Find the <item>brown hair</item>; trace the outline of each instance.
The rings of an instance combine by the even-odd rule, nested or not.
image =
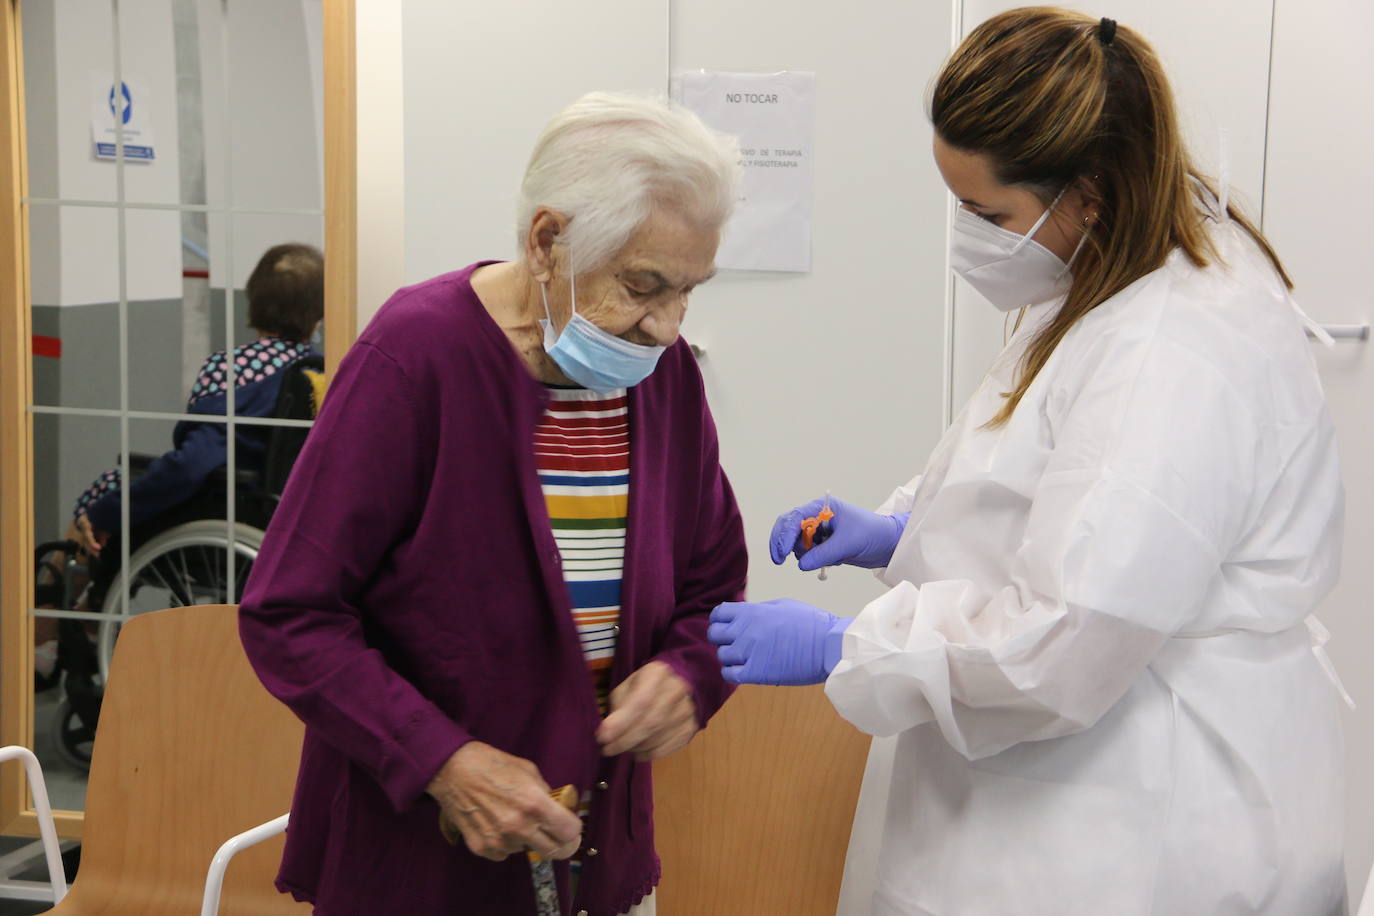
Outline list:
[[[1205,212],[1199,204],[1216,195],[1212,185],[1191,164],[1177,121],[1172,91],[1155,52],[1137,32],[1116,23],[1053,7],[1027,7],[1000,14],[979,25],[962,43],[938,76],[930,101],[930,116],[938,137],[954,148],[987,156],[1000,183],[1025,187],[1048,205],[1060,191],[1081,180],[1097,202],[1097,217],[1073,266],[1073,280],[1062,309],[1031,339],[1015,388],[988,427],[1004,425],[1058,345],[1079,319],[1133,282],[1162,266],[1170,253],[1179,248],[1199,268],[1218,256],[1204,227]],[[1274,251],[1255,226],[1230,205],[1227,214],[1256,240],[1289,288],[1292,283]]]
[[[249,325],[262,333],[299,342],[307,341],[323,316],[324,294],[323,256],[319,250],[307,244],[288,243],[272,247],[262,256],[249,278],[246,287]]]

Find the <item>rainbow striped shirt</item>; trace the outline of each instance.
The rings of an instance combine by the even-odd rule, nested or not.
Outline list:
[[[546,386],[552,397],[533,437],[536,463],[581,643],[593,679],[601,715],[607,715],[610,676],[619,625],[630,473],[628,399],[624,388],[606,395],[582,389]]]

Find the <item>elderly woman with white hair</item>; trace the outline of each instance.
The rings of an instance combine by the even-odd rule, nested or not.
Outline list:
[[[737,149],[684,110],[633,97],[593,93],[556,116],[536,144],[520,193],[517,261],[479,263],[399,291],[385,304],[343,362],[269,529],[242,602],[240,634],[263,683],[305,722],[307,731],[278,886],[329,916],[394,912],[421,914],[649,913],[660,871],[653,843],[651,761],[686,745],[729,696],[706,633],[710,608],[742,594],[747,564],[740,516],[724,473],[700,375],[679,330],[693,288],[711,278],[719,236],[737,192]],[[551,799],[551,786],[575,786],[577,812]]]

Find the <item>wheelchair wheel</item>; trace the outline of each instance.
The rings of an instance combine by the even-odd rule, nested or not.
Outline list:
[[[52,724],[52,742],[59,757],[74,768],[84,771],[89,771],[95,734],[94,729],[84,725],[69,699],[64,698],[55,711]]]
[[[148,540],[130,558],[129,567],[118,572],[106,594],[103,610],[127,618],[142,613],[180,606],[237,603],[264,536],[264,531],[242,523],[235,523],[231,563],[225,520],[206,519],[178,525]],[[100,623],[97,647],[101,678],[107,680],[120,620],[107,620]]]

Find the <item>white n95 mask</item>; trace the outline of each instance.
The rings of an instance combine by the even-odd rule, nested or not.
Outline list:
[[[953,225],[951,244],[951,267],[999,310],[1009,311],[1046,301],[1067,292],[1071,279],[1068,269],[1074,258],[1067,263],[1032,238],[1047,220],[1063,196],[1062,192],[1024,236],[995,225],[963,207],[958,208]],[[1074,253],[1075,258],[1087,236],[1086,231]]]

